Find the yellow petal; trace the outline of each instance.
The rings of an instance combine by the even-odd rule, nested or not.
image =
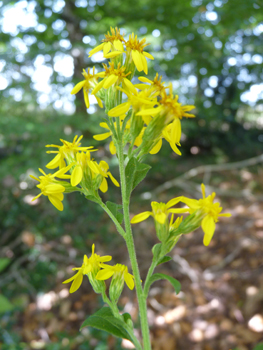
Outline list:
[[[115,84],[118,79],[118,76],[114,75],[110,75],[109,77],[105,79],[103,86],[106,90],[107,89],[114,84]]]
[[[173,206],[181,201],[182,197],[181,195],[180,197],[178,197],[174,198],[167,202],[166,207],[167,209]]]
[[[140,53],[140,57],[143,65],[143,69],[146,75],[148,74],[148,68],[146,59],[144,55]]]
[[[105,56],[111,49],[111,43],[109,42],[105,43],[104,42],[103,51],[103,55]]]
[[[68,283],[74,280],[78,274],[79,272],[70,278],[62,282],[64,284]]]
[[[98,83],[92,91],[91,94],[95,95],[99,90],[103,87],[105,79],[102,80],[102,81]]]
[[[55,169],[53,168],[59,167],[61,156],[61,155],[59,152],[46,166],[46,168],[51,169]]]
[[[145,77],[141,76],[142,77],[138,77],[138,80],[145,83],[149,83],[152,84],[152,81],[149,79]]]
[[[164,224],[166,220],[167,216],[165,213],[159,213],[154,216],[155,220],[159,222],[160,224]]]
[[[45,186],[45,192],[48,194],[55,194],[59,192],[63,192],[65,191],[65,187],[60,184],[52,184]]]
[[[103,56],[108,59],[109,58],[113,58],[123,53],[119,51],[114,51],[110,52],[106,55]]]
[[[143,65],[140,54],[137,50],[132,50],[132,58],[136,67],[139,72],[143,70]]]
[[[103,43],[99,45],[93,49],[89,52],[89,57],[90,57],[94,54],[102,50],[105,44]]]
[[[103,193],[107,192],[108,188],[107,180],[104,178],[103,178],[102,182],[99,188]]]
[[[124,279],[129,289],[132,290],[134,289],[134,280],[132,275],[128,273],[125,273],[124,275]]]
[[[131,221],[132,224],[138,223],[145,220],[150,216],[152,216],[152,212],[148,211],[141,213],[134,216]]]
[[[162,139],[160,139],[157,143],[151,150],[149,153],[152,154],[157,154],[160,150],[162,146]]]
[[[102,256],[104,257],[100,257],[99,260],[101,262],[107,262],[111,260],[112,260],[112,256]]]
[[[95,95],[95,97],[100,108],[103,108],[103,104],[100,98]]]
[[[123,53],[124,50],[122,42],[119,40],[114,40],[113,45],[118,51],[122,51]]]
[[[105,280],[110,278],[114,274],[114,270],[104,269],[102,270],[101,270],[97,273],[96,278],[96,279],[101,280]]]
[[[142,110],[139,112],[135,114],[137,115],[144,116],[151,115],[155,115],[159,113],[162,109],[162,106],[160,106],[156,108],[151,108]]]
[[[214,220],[211,215],[206,215],[204,219],[202,221],[201,226],[205,234],[203,240],[203,244],[206,246],[208,246],[213,236],[215,229],[215,224]]]
[[[116,154],[116,148],[113,141],[111,141],[109,145],[109,149],[111,154],[114,155]]]
[[[86,80],[84,80],[75,85],[71,92],[71,94],[75,94],[77,93],[82,89],[86,82]]]
[[[53,205],[60,211],[63,211],[63,204],[57,197],[50,195],[49,194],[48,198]]]
[[[120,187],[120,186],[117,180],[112,176],[111,172],[107,172],[107,176],[108,174],[109,176],[111,179],[111,180],[115,186]]]
[[[144,51],[143,54],[144,56],[152,60],[154,60],[154,57],[149,53]]]
[[[135,95],[137,92],[134,86],[131,82],[131,81],[126,78],[123,78],[123,82],[126,86],[128,91],[130,91],[134,93]]]
[[[98,141],[104,140],[110,136],[111,136],[111,132],[106,132],[108,133],[98,134],[93,136],[94,139]]]
[[[81,181],[83,176],[83,171],[81,166],[79,165],[77,165],[73,170],[71,177],[71,185],[74,187],[78,185]]]
[[[113,108],[108,112],[108,116],[113,117],[117,117],[125,113],[129,110],[130,106],[130,103],[128,102],[124,102],[126,103],[123,103]]]
[[[176,154],[181,155],[183,154],[181,152],[175,144],[176,143],[170,142],[169,143],[172,149]]]
[[[78,290],[80,286],[82,283],[83,279],[83,275],[81,270],[79,270],[79,272],[76,276],[76,277],[73,282],[72,284],[69,292],[72,293],[73,293]]]
[[[84,94],[84,99],[87,110],[88,109],[90,105],[89,103],[89,99],[87,91],[85,89],[83,90]]]

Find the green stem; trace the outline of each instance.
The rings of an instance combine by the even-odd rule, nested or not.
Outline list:
[[[140,317],[143,340],[144,350],[151,350],[150,336],[149,331],[149,327],[147,317],[147,309],[146,300],[145,296],[143,292],[140,274],[136,256],[134,242],[131,228],[129,212],[129,202],[130,196],[127,192],[126,184],[125,171],[124,158],[122,145],[122,141],[120,139],[118,146],[119,165],[121,185],[124,220],[126,233],[125,238],[127,247],[129,254],[130,259],[135,282],[136,289],[139,308]]]
[[[147,297],[149,292],[150,284],[149,282],[150,278],[152,275],[157,263],[154,261],[152,261],[152,263],[148,271],[146,279],[144,285],[144,294],[147,299]]]
[[[116,303],[110,301],[110,300],[107,296],[105,291],[103,292],[102,293],[102,298],[104,302],[108,304],[114,316],[119,319],[122,323],[124,328],[125,328],[133,342],[136,347],[136,349],[141,350],[142,350],[142,348],[138,340],[135,336],[133,332],[133,329],[126,324],[124,322],[122,315],[120,315],[118,308],[116,304]]]
[[[106,213],[107,213],[114,223],[117,229],[121,236],[125,238],[125,232],[120,224],[116,218],[105,204],[102,201],[99,203],[100,205]]]

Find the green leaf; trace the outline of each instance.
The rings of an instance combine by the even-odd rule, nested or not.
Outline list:
[[[253,349],[254,350],[263,350],[263,343],[260,343],[256,345]]]
[[[153,260],[156,261],[158,261],[159,255],[161,251],[162,245],[162,243],[158,243],[154,245],[152,249],[153,256]]]
[[[118,204],[108,201],[107,200],[106,205],[108,208],[112,213],[120,224],[122,223],[123,219],[123,213],[120,213],[119,210],[123,210],[122,205]]]
[[[93,195],[89,195],[85,196],[85,198],[93,202],[100,204],[100,198],[98,198]]]
[[[169,261],[173,259],[172,258],[168,256],[165,256],[159,260],[157,264],[157,266],[161,264]]]
[[[150,285],[156,281],[161,279],[165,279],[169,281],[173,286],[175,290],[176,294],[178,294],[179,293],[181,289],[181,285],[180,282],[172,277],[165,274],[159,273],[155,273],[157,274],[152,275],[149,280],[149,285]]]
[[[15,308],[14,307],[4,295],[0,294],[0,313],[4,313],[6,312],[11,311]]]
[[[104,307],[98,311],[93,315],[87,318],[83,323],[80,329],[80,330],[88,326],[93,327],[100,330],[103,330],[117,337],[123,338],[132,341],[128,333],[124,327],[125,323],[113,316],[112,312],[109,307]]]
[[[11,260],[12,259],[6,258],[0,258],[0,272],[2,272],[9,264]]]
[[[132,190],[133,189],[144,179],[151,167],[151,166],[148,165],[143,163],[139,163],[136,159],[137,163],[137,166],[136,171],[134,177],[133,186]]]
[[[137,163],[138,163],[136,159],[133,156],[128,162],[125,169],[126,185],[127,189],[127,193],[129,196],[134,187],[135,171],[136,173]]]
[[[132,320],[131,317],[132,316],[128,313],[124,313],[123,315],[122,313],[122,316],[125,322],[126,323]]]

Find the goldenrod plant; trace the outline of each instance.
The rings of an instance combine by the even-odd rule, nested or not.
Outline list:
[[[95,253],[95,244],[91,248],[92,252],[90,256],[84,255],[82,266],[72,269],[78,272],[62,283],[71,283],[70,294],[79,289],[86,275],[95,292],[101,295],[106,306],[85,320],[81,327],[91,326],[107,331],[116,336],[130,340],[138,350],[151,350],[151,344],[147,314],[147,297],[152,283],[160,279],[167,279],[174,287],[177,294],[180,290],[180,283],[173,277],[153,272],[157,266],[170,260],[169,254],[181,236],[189,233],[201,227],[204,232],[204,245],[208,246],[213,236],[216,223],[221,216],[230,216],[230,214],[221,214],[222,208],[218,202],[214,203],[215,193],[206,196],[205,185],[201,184],[202,199],[196,200],[183,196],[172,198],[167,203],[151,202],[151,210],[137,214],[131,220],[129,209],[131,192],[145,177],[151,166],[142,162],[147,154],[157,154],[162,146],[163,139],[167,141],[175,153],[180,156],[181,121],[183,117],[188,118],[196,117],[191,112],[195,107],[191,105],[181,105],[178,96],[173,94],[172,84],[165,84],[157,73],[153,80],[141,75],[137,84],[132,83],[136,70],[147,75],[148,71],[147,59],[154,60],[153,56],[146,51],[147,46],[146,39],[139,40],[133,32],[126,41],[118,28],[111,28],[100,45],[90,51],[90,56],[102,50],[105,58],[110,60],[109,65],[103,64],[103,71],[96,73],[95,68],[83,72],[84,79],[75,86],[71,93],[75,94],[83,89],[85,106],[89,108],[89,95],[94,95],[100,108],[105,108],[105,119],[98,122],[105,132],[94,136],[94,140],[100,141],[110,137],[110,153],[118,159],[120,180],[115,179],[109,170],[109,166],[103,159],[98,163],[93,157],[97,150],[92,147],[82,147],[80,142],[83,136],[75,136],[72,142],[61,140],[62,145],[47,145],[46,147],[54,149],[47,152],[56,156],[46,165],[48,169],[58,169],[52,174],[47,174],[41,169],[39,178],[31,176],[40,183],[36,186],[42,191],[33,200],[44,194],[58,210],[62,211],[64,194],[76,191],[85,196],[87,200],[97,203],[108,215],[115,225],[117,231],[123,238],[128,250],[132,274],[128,271],[128,267],[120,263],[114,265],[108,264],[113,257],[106,255],[101,257]],[[138,223],[150,217],[153,218],[159,243],[152,248],[153,258],[146,279],[142,280],[139,269],[131,224]],[[128,313],[121,314],[118,307],[118,300],[126,284],[131,291],[135,288],[138,302],[141,331],[141,338],[135,337],[132,318]],[[100,191],[107,192],[109,178],[115,187],[121,187],[122,203],[103,202],[100,196]],[[108,292],[104,281],[111,278]]]

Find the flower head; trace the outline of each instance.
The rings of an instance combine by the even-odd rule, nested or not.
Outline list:
[[[185,197],[181,197],[181,202],[185,203],[189,208],[190,215],[196,211],[203,213],[203,218],[201,222],[201,226],[204,232],[204,237],[203,242],[205,246],[208,246],[213,236],[215,229],[215,224],[218,220],[219,217],[229,217],[232,215],[229,213],[220,214],[223,208],[219,206],[221,204],[217,202],[215,203],[213,202],[216,195],[216,193],[214,192],[206,197],[205,194],[205,186],[203,183],[201,186],[202,194],[203,198],[198,200],[192,199]]]
[[[57,153],[57,155],[45,166],[49,169],[53,169],[57,167],[62,168],[66,166],[65,161],[65,159],[70,161],[70,163],[75,161],[75,156],[77,152],[81,151],[85,151],[89,150],[89,152],[95,151],[97,150],[92,150],[93,146],[87,147],[81,147],[81,143],[80,142],[83,137],[83,135],[79,137],[76,135],[73,140],[73,142],[69,142],[65,140],[61,139],[59,140],[61,141],[63,145],[62,146],[56,145],[46,145],[46,147],[54,147],[59,149],[56,151],[47,151],[47,153]]]
[[[165,223],[170,213],[181,213],[188,212],[188,209],[180,208],[170,208],[175,205],[181,201],[181,197],[178,197],[171,200],[168,203],[164,204],[166,203],[151,202],[152,210],[153,211],[147,211],[140,214],[134,216],[131,221],[132,224],[138,223],[145,220],[150,216],[152,216],[158,223],[163,224]]]
[[[102,257],[94,253],[95,249],[95,245],[93,243],[92,248],[92,254],[90,258],[87,257],[87,255],[84,255],[83,262],[82,266],[78,268],[74,268],[71,270],[78,271],[75,275],[63,282],[63,284],[68,283],[73,281],[73,282],[70,289],[70,293],[72,293],[78,290],[83,280],[83,275],[87,275],[95,270],[96,274],[100,268],[101,263],[110,261],[113,258],[110,256],[102,256]]]
[[[132,35],[129,36],[129,40],[125,42],[127,53],[128,61],[132,60],[134,63],[136,67],[139,72],[143,71],[147,76],[148,72],[148,68],[147,64],[146,57],[152,60],[155,58],[150,54],[149,53],[144,51],[144,48],[150,44],[146,44],[146,40],[145,38],[140,41],[138,40],[137,35],[135,36],[133,32]]]
[[[114,185],[118,187],[120,186],[117,180],[116,180],[108,169],[109,169],[109,165],[104,161],[100,161],[99,165],[97,162],[93,161],[92,160],[89,164],[90,169],[94,172],[96,177],[97,177],[98,182],[98,186],[100,190],[104,193],[107,192],[108,188],[108,184],[106,179],[109,176]]]
[[[59,170],[53,174],[46,174],[43,170],[39,168],[39,170],[43,175],[38,178],[32,175],[29,176],[39,182],[37,186],[42,192],[32,199],[33,201],[38,198],[43,194],[43,195],[47,196],[50,201],[59,211],[63,211],[63,204],[62,202],[64,198],[63,192],[67,189],[65,187],[69,183],[65,181],[59,181],[54,178],[56,177],[62,179],[70,179],[71,175],[64,174],[71,168],[71,164],[67,167],[63,168]]]
[[[99,73],[101,77],[105,78],[104,79],[98,83],[95,87],[92,92],[92,94],[96,94],[101,88],[103,88],[107,89],[112,86],[117,86],[121,84],[119,83],[122,83],[124,90],[136,92],[136,90],[132,83],[126,77],[130,75],[131,74],[130,72],[126,73],[125,72],[126,67],[120,65],[122,64],[120,63],[119,62],[117,68],[114,67],[114,63],[110,61],[109,66],[108,68],[106,64],[103,64],[105,71],[106,72],[103,72]]]
[[[167,87],[161,82],[162,78],[162,76],[159,77],[158,73],[157,72],[153,80],[151,80],[145,77],[138,77],[138,80],[144,83],[147,83],[151,85],[141,84],[136,84],[135,87],[141,90],[145,90],[146,89],[151,88],[153,92],[158,92],[159,94],[163,92],[164,92]]]
[[[120,33],[120,29],[116,27],[115,29],[111,27],[107,34],[105,34],[105,39],[102,40],[102,44],[99,45],[90,51],[89,56],[90,57],[96,53],[102,50],[103,50],[103,54],[105,58],[113,58],[123,53],[124,51],[123,44],[121,43],[126,42],[125,41],[123,37]]]
[[[82,73],[85,79],[77,84],[75,86],[71,92],[71,94],[75,94],[79,92],[82,88],[83,89],[84,99],[86,106],[88,109],[90,105],[89,100],[89,91],[94,89],[97,84],[99,74],[95,74],[95,67],[93,67],[92,73],[90,68],[88,68],[88,74],[83,68],[83,73]],[[94,94],[97,101],[100,107],[102,108],[103,106],[102,102],[100,98]]]
[[[126,282],[127,286],[132,290],[134,287],[134,277],[129,273],[128,272],[128,267],[124,265],[120,264],[117,264],[113,266],[108,265],[104,264],[100,264],[100,266],[103,269],[99,271],[96,277],[99,280],[105,280],[111,278],[112,276],[116,276]]]

